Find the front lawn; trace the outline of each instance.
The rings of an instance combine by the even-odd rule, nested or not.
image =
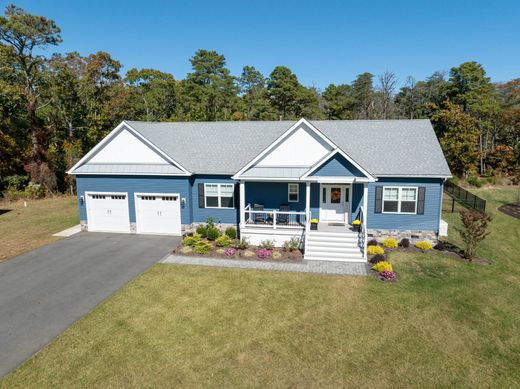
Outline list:
[[[24,201],[0,201],[0,262],[11,257],[21,254],[57,240],[52,234],[73,226],[79,223],[77,203],[77,198],[72,196],[65,196],[36,200],[27,200],[27,207],[24,206]]]
[[[73,326],[47,347],[0,383],[4,388],[23,387],[251,387],[515,387],[520,385],[520,311],[518,301],[520,294],[519,256],[520,244],[520,222],[496,211],[497,205],[514,200],[515,190],[481,190],[478,194],[489,200],[488,209],[493,215],[493,232],[478,254],[493,261],[489,266],[474,265],[439,254],[420,255],[395,251],[390,254],[390,259],[400,276],[400,282],[388,284],[371,277],[345,277],[230,269],[220,269],[160,264],[153,267]],[[450,223],[450,238],[457,244],[459,240],[452,228],[457,215],[444,215]]]

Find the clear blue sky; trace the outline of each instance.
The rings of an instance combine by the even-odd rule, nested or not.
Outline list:
[[[189,59],[197,49],[204,48],[224,54],[232,74],[239,75],[244,65],[253,65],[267,76],[276,65],[285,65],[292,69],[303,84],[325,88],[328,84],[351,82],[357,74],[367,71],[378,74],[388,70],[395,72],[402,84],[408,75],[422,79],[437,70],[447,70],[463,62],[473,60],[481,62],[494,82],[520,77],[520,0],[428,1],[283,1],[221,1],[47,0],[19,0],[14,3],[30,12],[54,19],[62,30],[63,43],[52,51],[77,51],[84,55],[99,51],[106,51],[123,64],[123,73],[133,67],[149,67],[172,73],[176,79],[183,78],[190,69]],[[0,8],[14,1],[0,0]]]

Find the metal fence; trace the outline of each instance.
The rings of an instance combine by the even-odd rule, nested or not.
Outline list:
[[[484,212],[486,207],[486,200],[479,197],[461,187],[451,183],[446,182],[444,186],[444,190],[452,199],[452,212],[454,212],[455,205],[455,201],[456,201],[466,207],[474,209],[481,212]]]

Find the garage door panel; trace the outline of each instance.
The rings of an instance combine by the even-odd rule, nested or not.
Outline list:
[[[147,194],[136,194],[137,233],[164,234],[181,235],[180,203],[180,197],[176,194],[163,194],[159,195]]]
[[[125,194],[88,194],[87,204],[89,231],[125,232],[130,232],[130,227],[128,201],[128,196]]]

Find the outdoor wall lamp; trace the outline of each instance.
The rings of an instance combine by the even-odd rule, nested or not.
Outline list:
[[[186,199],[185,198],[181,198],[181,205],[184,209],[186,203]]]
[[[79,201],[80,205],[83,206],[84,204],[84,196],[80,196]]]

